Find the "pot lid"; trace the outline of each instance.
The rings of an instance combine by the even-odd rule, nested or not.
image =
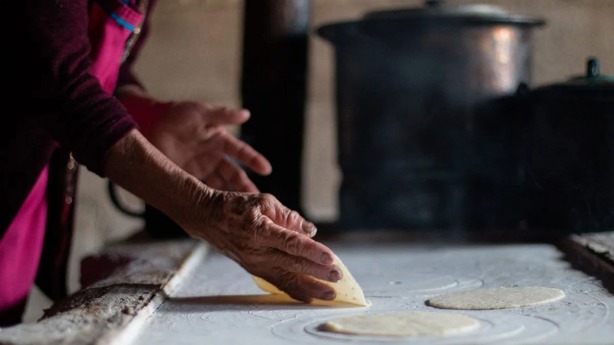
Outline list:
[[[603,86],[608,87],[614,87],[614,76],[601,75],[600,70],[600,66],[599,61],[596,57],[591,57],[587,59],[586,70],[586,74],[582,76],[574,77],[572,78],[565,84],[571,87],[599,87]]]
[[[455,22],[459,23],[490,24],[503,23],[521,25],[543,25],[545,21],[539,18],[523,15],[515,14],[511,14],[499,6],[483,4],[455,5],[447,4],[442,0],[426,0],[424,6],[420,8],[412,8],[374,11],[366,13],[364,17],[365,20],[400,20],[411,21],[430,20]]]
[[[595,57],[588,57],[586,64],[586,74],[581,76],[572,77],[568,81],[536,88],[536,90],[545,90],[554,88],[575,89],[601,89],[614,90],[614,76],[602,75],[600,72],[600,67],[599,60]]]
[[[581,76],[572,77],[568,81],[536,88],[533,93],[537,95],[569,99],[569,98],[578,99],[578,98],[596,100],[604,100],[610,102],[614,101],[614,76],[601,75],[599,61],[596,57],[588,57],[586,64],[586,74]]]
[[[347,37],[367,34],[379,36],[385,36],[412,31],[415,27],[427,30],[447,26],[458,27],[478,25],[510,25],[530,28],[546,24],[543,19],[525,15],[511,14],[497,6],[480,4],[468,5],[446,5],[443,0],[426,0],[423,7],[373,11],[366,13],[361,19],[350,21],[340,22],[323,25],[316,30],[319,35],[333,42],[342,42]]]

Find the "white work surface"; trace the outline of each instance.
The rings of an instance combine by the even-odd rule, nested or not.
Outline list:
[[[452,246],[386,244],[358,245],[329,244],[356,278],[372,305],[367,308],[342,308],[322,307],[300,304],[281,304],[269,303],[247,273],[230,259],[212,252],[194,267],[166,301],[145,322],[136,334],[134,343],[145,345],[168,344],[352,344],[614,344],[614,295],[606,290],[596,278],[572,268],[555,247],[543,244]],[[479,320],[481,326],[477,330],[459,335],[443,337],[394,338],[360,337],[328,333],[317,330],[319,324],[333,317],[392,311],[426,311],[464,314]],[[443,310],[426,306],[425,301],[430,297],[455,291],[504,286],[539,286],[559,288],[567,294],[563,300],[540,306],[483,311]]]

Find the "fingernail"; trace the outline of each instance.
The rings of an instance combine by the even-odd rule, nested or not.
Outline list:
[[[332,282],[337,282],[341,280],[342,278],[342,274],[339,270],[335,269],[330,271],[328,276],[328,280]]]
[[[334,300],[336,296],[336,293],[333,291],[326,291],[321,295],[321,299],[324,300]]]
[[[332,256],[327,253],[322,253],[321,260],[322,263],[328,265],[333,263],[333,260]]]

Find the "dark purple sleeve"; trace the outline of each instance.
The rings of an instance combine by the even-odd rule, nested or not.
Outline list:
[[[15,89],[20,92],[19,97],[24,97],[24,110],[31,120],[36,122],[51,133],[52,137],[62,145],[69,148],[78,161],[92,171],[102,176],[104,155],[109,148],[136,125],[123,106],[113,97],[103,90],[96,77],[89,73],[91,63],[89,59],[90,45],[88,37],[88,0],[21,0],[13,2],[24,6],[16,15],[24,15],[20,18],[25,24],[25,29],[16,29],[20,48],[14,55],[14,63],[23,66],[21,78],[15,83]]]

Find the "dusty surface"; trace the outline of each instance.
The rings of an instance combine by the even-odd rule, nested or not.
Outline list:
[[[183,344],[289,344],[342,344],[350,342],[365,344],[574,344],[582,343],[609,344],[614,337],[614,295],[606,290],[600,280],[572,267],[560,250],[549,244],[466,245],[387,243],[328,243],[351,272],[362,288],[367,299],[373,303],[369,308],[347,308],[315,306],[272,299],[258,288],[249,274],[228,258],[215,254],[208,257],[144,324],[135,344],[144,345],[168,344],[177,339]],[[354,336],[319,331],[321,323],[338,317],[395,312],[445,312],[424,303],[430,298],[448,293],[486,288],[519,286],[544,286],[562,290],[566,295],[565,299],[542,305],[494,310],[446,310],[445,313],[456,313],[476,319],[481,325],[474,331],[443,338],[426,336],[391,340],[368,335],[358,339]]]
[[[608,245],[612,232],[571,237],[566,253],[549,244],[447,244],[442,242],[426,244],[362,240],[327,243],[344,262],[372,304],[369,308],[344,308],[307,305],[263,293],[244,270],[231,260],[218,254],[207,255],[206,247],[191,241],[117,246],[84,261],[84,267],[92,267],[84,277],[91,285],[50,308],[39,322],[0,329],[0,344],[20,345],[31,344],[145,344],[150,345],[174,343],[195,344],[261,343],[272,344],[311,344],[356,342],[374,344],[450,344],[461,343],[484,344],[503,343],[526,344],[608,344],[614,337],[614,294],[604,287],[605,280],[571,265],[570,257],[580,258],[605,274],[611,274]],[[543,305],[496,310],[453,310],[447,311],[477,319],[480,324],[476,330],[446,338],[424,336],[394,341],[373,337],[349,340],[346,335],[322,332],[317,326],[337,317],[390,312],[431,312],[436,310],[425,303],[429,298],[448,293],[506,286],[546,286],[563,290],[566,299]]]
[[[84,267],[89,267],[87,276],[91,285],[84,289],[53,305],[38,322],[0,329],[0,344],[20,345],[33,344],[73,344],[77,345],[96,344],[108,344],[130,338],[133,329],[138,328],[139,321],[154,312],[167,295],[175,286],[179,270],[187,265],[191,258],[203,255],[204,247],[196,242],[189,241],[139,245],[122,245],[110,248],[96,256],[84,259]]]

